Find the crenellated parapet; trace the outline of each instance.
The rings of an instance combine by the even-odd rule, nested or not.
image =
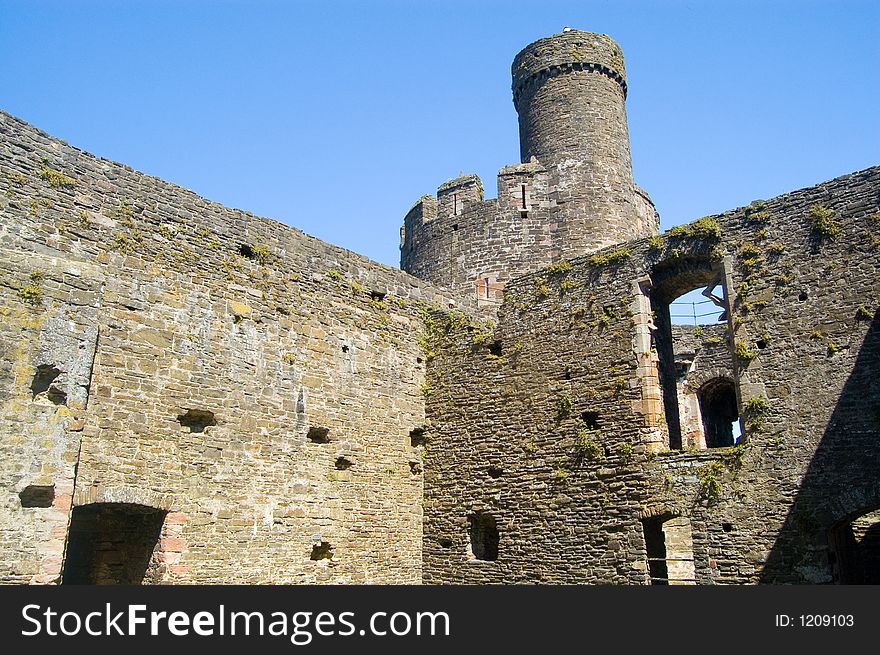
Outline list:
[[[551,205],[548,171],[536,159],[531,162],[506,166],[499,171],[498,178],[498,201],[499,209],[516,211],[526,215],[530,210],[541,209],[548,209]]]
[[[460,177],[449,181],[440,186],[437,191],[438,211],[439,216],[455,216],[463,214],[468,206],[483,201],[483,186],[479,177],[473,174]]]
[[[497,177],[497,199],[484,200],[482,181],[475,175],[463,176],[440,185],[435,197],[423,196],[406,215],[401,235],[401,266],[405,271],[449,288],[466,297],[476,298],[481,306],[495,307],[502,299],[502,290],[507,281],[532,270],[538,261],[542,266],[550,263],[550,212],[555,203],[551,198],[549,173],[539,162],[533,161],[502,168]]]

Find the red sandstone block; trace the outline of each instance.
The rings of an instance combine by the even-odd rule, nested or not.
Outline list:
[[[72,503],[72,495],[58,495],[54,497],[52,505],[53,507],[67,511],[71,509],[70,508]]]
[[[184,575],[188,573],[188,567],[185,565],[173,565],[169,567],[171,575]]]
[[[188,520],[187,515],[181,512],[176,512],[172,513],[168,513],[165,518],[165,525],[185,525]]]
[[[186,545],[185,540],[177,537],[163,537],[160,541],[160,548],[162,551],[181,552],[184,550]]]
[[[62,558],[59,556],[48,556],[50,557],[45,557],[41,560],[40,567],[43,574],[51,575],[60,572],[62,564]]]

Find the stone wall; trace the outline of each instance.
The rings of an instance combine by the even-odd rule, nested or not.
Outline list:
[[[646,525],[671,523],[680,537],[688,522],[696,583],[829,582],[841,578],[839,558],[828,535],[837,526],[880,507],[880,456],[876,448],[880,399],[880,288],[880,168],[873,168],[672,230],[661,238],[641,239],[509,282],[494,330],[454,325],[438,332],[439,347],[427,373],[434,392],[428,399],[429,428],[425,479],[424,580],[433,583],[647,583]],[[674,379],[668,302],[720,274],[728,294],[727,348],[746,438],[733,447],[681,450],[674,385],[669,405],[656,381]],[[497,526],[497,557],[488,560],[472,536],[474,519]],[[672,543],[677,562],[688,561],[681,538]]]
[[[450,300],[428,284],[277,223],[207,201],[186,190],[75,149],[0,112],[0,291],[3,311],[0,391],[2,440],[3,517],[0,521],[0,581],[50,582],[59,580],[71,506],[101,505],[74,532],[100,544],[108,529],[101,517],[137,524],[136,513],[109,511],[151,507],[164,515],[148,579],[169,582],[277,582],[418,583],[421,579],[422,476],[420,455],[409,434],[424,423],[424,356],[418,342],[424,305],[448,306]]]
[[[877,549],[875,509],[880,508],[880,288],[880,168],[873,168],[565,262],[547,255],[547,171],[535,162],[502,170],[497,201],[485,202],[476,177],[454,180],[412,209],[403,240],[428,238],[422,269],[464,273],[448,292],[268,220],[211,203],[188,191],[86,154],[0,112],[0,443],[3,514],[0,518],[0,582],[349,583],[796,583],[865,580]],[[730,377],[744,436],[736,445],[712,448],[692,435],[681,399],[713,379]],[[727,324],[702,334],[672,329],[669,301],[718,280],[722,285]],[[490,227],[493,214],[522,227],[544,269],[521,276],[529,263]],[[510,263],[508,271],[464,263],[453,235],[470,235],[459,247]],[[689,342],[695,358],[681,385],[676,356]],[[497,311],[497,324],[484,319],[479,304]],[[490,298],[478,300],[480,278],[487,278]]]

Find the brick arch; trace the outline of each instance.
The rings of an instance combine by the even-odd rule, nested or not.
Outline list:
[[[680,509],[674,506],[669,506],[665,504],[654,503],[646,506],[639,512],[639,520],[662,518],[675,518],[679,517],[683,514]]]

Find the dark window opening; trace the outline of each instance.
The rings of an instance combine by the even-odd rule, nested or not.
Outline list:
[[[384,300],[387,294],[384,292],[376,290],[371,290],[370,295],[371,299],[376,301],[380,301],[380,302]]]
[[[217,422],[213,412],[206,410],[187,409],[186,413],[177,416],[177,419],[181,426],[189,428],[191,433],[199,433],[204,432],[205,428],[211,426],[216,426]]]
[[[445,549],[451,548],[453,544],[452,540],[451,540],[447,538],[441,538],[437,541],[441,547]]]
[[[160,535],[166,512],[158,509],[134,504],[110,503],[100,503],[74,507],[71,518],[62,580],[63,584],[139,584],[160,582],[161,572],[157,557]]]
[[[53,393],[63,395],[66,401],[66,395],[55,387],[52,384],[62,371],[51,364],[40,364],[37,368],[32,380],[31,385],[32,397],[35,398],[39,394],[48,392],[47,397]]]
[[[799,295],[798,298],[801,302],[805,301],[808,299],[808,295],[806,291],[802,291]]]
[[[694,585],[696,576],[693,553],[692,532],[689,520],[684,517],[674,517],[667,514],[642,520],[645,542],[649,577],[651,585]]]
[[[501,356],[502,352],[502,341],[495,341],[488,344],[488,349],[491,355],[496,356]]]
[[[586,411],[581,414],[581,418],[586,428],[592,430],[599,429],[600,424],[599,418],[600,416],[599,412],[591,411]]]
[[[739,435],[738,422],[739,418],[734,384],[731,380],[720,378],[708,382],[701,387],[697,394],[702,419],[706,446],[710,448],[732,446]]]
[[[503,468],[496,466],[489,466],[487,470],[488,474],[491,478],[500,478],[503,473]]]
[[[239,249],[239,254],[245,258],[253,260],[257,258],[256,254],[251,246],[247,244],[240,244]]]
[[[526,185],[522,184],[524,185],[521,185],[521,209],[523,210],[527,210],[526,197]]]
[[[453,194],[453,213],[454,215],[458,215],[458,205],[457,194]],[[454,226],[454,229],[457,229],[457,226]]]
[[[418,447],[425,446],[427,439],[426,432],[424,428],[415,428],[409,432],[410,443],[412,447]]]
[[[334,547],[328,542],[321,541],[314,544],[310,556],[310,560],[317,561],[327,559],[331,559],[333,556],[332,548]]]
[[[483,513],[476,513],[468,517],[471,547],[474,557],[479,560],[492,561],[497,560],[500,537],[494,516]]]
[[[722,524],[722,528],[723,532],[728,533],[732,531],[733,530],[733,526],[731,523],[727,522],[723,522]]]
[[[759,339],[756,343],[758,349],[763,350],[768,346],[768,342],[764,339]]]
[[[648,570],[651,585],[669,585],[666,557],[665,537],[662,528],[663,519],[653,518],[642,521],[647,554]]]
[[[22,490],[19,494],[20,502],[22,507],[37,508],[47,508],[52,506],[55,494],[54,485],[29,485]]]
[[[834,581],[839,584],[880,584],[880,510],[863,514],[830,530],[829,536],[832,558],[832,572]]]
[[[454,231],[458,231],[459,227],[458,224],[453,224],[452,226],[452,230]]]
[[[335,464],[335,468],[338,470],[346,470],[352,466],[354,462],[343,456],[341,456],[336,459]]]
[[[329,429],[324,427],[312,426],[308,428],[307,436],[308,440],[314,443],[329,443],[330,440],[329,435]]]
[[[418,475],[422,473],[423,469],[422,465],[420,461],[413,460],[409,462],[410,473],[413,475]]]

